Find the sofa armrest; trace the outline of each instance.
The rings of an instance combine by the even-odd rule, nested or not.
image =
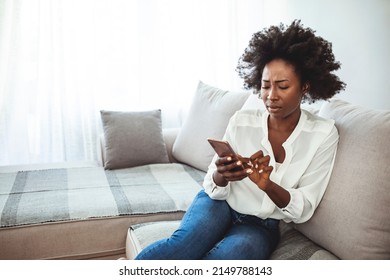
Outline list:
[[[100,134],[97,141],[97,159],[99,166],[104,166],[106,156],[105,149],[105,139],[104,134]]]
[[[166,128],[168,129],[163,129],[163,137],[166,147],[168,155],[170,162],[177,162],[174,158],[172,154],[172,149],[180,128]],[[101,134],[97,142],[97,159],[99,166],[104,166],[106,156],[105,149],[105,139],[104,134]]]

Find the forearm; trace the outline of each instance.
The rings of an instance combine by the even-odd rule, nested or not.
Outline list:
[[[271,181],[269,181],[269,185],[264,189],[263,190],[270,198],[275,204],[277,206],[280,208],[285,208],[289,203],[291,198],[289,192],[280,186],[275,183]]]

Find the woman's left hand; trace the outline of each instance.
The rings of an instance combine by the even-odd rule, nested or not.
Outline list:
[[[258,187],[264,191],[268,190],[267,189],[272,183],[270,180],[270,175],[273,169],[273,167],[269,165],[270,160],[270,156],[269,155],[265,156],[264,155],[262,151],[260,150],[251,156],[250,159],[249,163],[245,164],[251,171],[248,176]]]

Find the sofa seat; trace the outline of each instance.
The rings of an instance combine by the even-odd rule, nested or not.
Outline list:
[[[133,224],[161,220],[180,219],[200,189],[205,173],[184,164],[172,163],[168,164],[153,164],[130,168],[113,170],[106,170],[102,167],[91,167],[48,169],[0,173],[0,259],[69,259],[110,258],[124,254],[127,229]]]
[[[328,251],[320,247],[295,229],[293,225],[282,222],[280,224],[280,229],[281,239],[276,249],[271,256],[270,259],[275,260],[279,259],[286,260],[314,260],[318,259],[327,260],[337,260],[338,258]],[[131,226],[128,230],[126,242],[126,258],[132,259],[144,248],[155,241],[160,239],[169,237],[180,224],[180,220],[174,220],[170,221],[162,221],[138,224]]]

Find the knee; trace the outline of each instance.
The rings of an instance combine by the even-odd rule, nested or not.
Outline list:
[[[251,234],[239,234],[235,241],[235,250],[242,252],[244,259],[268,259],[272,252],[275,246],[273,240],[267,232],[261,232],[256,231]]]

